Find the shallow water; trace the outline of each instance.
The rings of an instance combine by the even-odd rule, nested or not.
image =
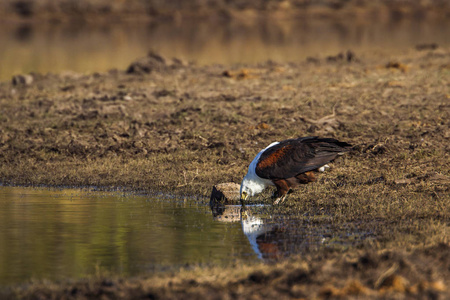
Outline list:
[[[241,228],[239,223],[221,223],[213,220],[209,206],[189,202],[98,192],[84,192],[77,190],[56,190],[9,187],[0,187],[0,284],[19,282],[31,278],[43,278],[80,277],[90,274],[95,274],[96,270],[110,271],[122,275],[132,275],[187,264],[208,263],[225,264],[241,256],[251,260],[257,258]]]
[[[271,60],[283,63],[304,61],[308,57],[323,57],[336,54],[351,49],[358,56],[366,51],[383,51],[383,55],[395,55],[423,43],[433,43],[445,47],[450,45],[450,20],[440,20],[435,22],[420,20],[371,20],[354,22],[321,19],[317,20],[271,21],[265,20],[249,22],[205,22],[193,21],[125,24],[89,25],[82,23],[31,25],[31,24],[0,23],[0,80],[10,80],[13,75],[22,73],[35,72],[41,73],[71,71],[86,73],[101,72],[116,68],[125,70],[132,60],[144,56],[151,49],[167,57],[175,57],[200,64],[211,64],[256,63]]]
[[[193,264],[227,265],[238,260],[252,261],[277,259],[318,247],[327,247],[337,243],[351,245],[374,236],[369,232],[363,232],[354,224],[334,226],[326,222],[319,225],[311,223],[309,218],[279,215],[271,205],[256,205],[247,207],[244,212],[240,206],[224,206],[211,209],[207,203],[185,200],[139,196],[127,194],[86,191],[67,189],[42,189],[11,187],[0,187],[0,285],[22,282],[31,279],[79,278],[105,271],[124,276],[142,274]]]

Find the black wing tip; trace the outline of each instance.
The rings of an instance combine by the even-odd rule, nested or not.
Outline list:
[[[309,136],[307,137],[299,137],[297,140],[301,141],[299,142],[312,143],[320,143],[335,144],[335,145],[345,149],[348,151],[354,146],[346,142],[343,142],[333,138],[323,138],[316,136]]]

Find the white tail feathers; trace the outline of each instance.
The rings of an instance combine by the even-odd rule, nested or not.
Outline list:
[[[325,170],[330,168],[328,164],[325,165],[319,168],[318,169],[319,172],[325,172]]]

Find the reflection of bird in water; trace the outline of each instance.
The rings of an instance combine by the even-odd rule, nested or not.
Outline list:
[[[373,237],[373,233],[369,231],[362,231],[354,228],[354,224],[350,224],[337,226],[333,226],[329,223],[312,223],[307,219],[300,217],[273,214],[273,206],[269,205],[255,205],[243,207],[239,205],[211,205],[214,220],[221,222],[241,222],[243,232],[248,239],[252,249],[260,259],[271,261],[286,257],[292,254],[301,253],[319,247],[336,244],[339,245],[352,245],[364,239]]]
[[[211,205],[211,208],[214,220],[227,223],[236,222],[241,222],[243,232],[248,239],[253,251],[257,254],[258,258],[265,260],[276,260],[304,250],[312,245],[321,242],[309,234],[302,220],[292,219],[282,216],[275,216],[270,213],[272,206],[266,205],[255,205],[243,207],[240,205],[227,205],[219,204],[217,205]],[[321,239],[320,233],[316,233],[317,237]]]
[[[242,216],[242,228],[244,233],[248,238],[253,250],[257,255],[259,259],[268,258],[279,258],[280,252],[276,243],[272,243],[264,240],[265,233],[271,231],[274,226],[270,225],[264,223],[263,219],[244,213]]]
[[[253,207],[248,206],[245,208],[239,205],[222,205],[211,205],[214,220],[227,223],[234,222],[241,222],[243,232],[247,237],[253,250],[260,259],[275,259],[281,257],[282,253],[277,245],[276,234],[279,230],[279,226],[274,224],[267,224],[264,219],[253,214],[253,209],[257,211],[264,208],[263,206]]]
[[[280,142],[275,142],[259,152],[249,166],[248,172],[242,181],[240,189],[240,193],[241,201],[246,200],[248,196],[253,196],[260,193],[268,186],[275,186],[277,189],[274,195],[276,198],[274,205],[283,202],[288,192],[300,184],[306,184],[316,180],[315,175],[316,172],[322,172],[330,166],[326,165],[331,162],[341,155],[350,150],[351,146],[350,144],[329,138],[307,137],[291,139]]]

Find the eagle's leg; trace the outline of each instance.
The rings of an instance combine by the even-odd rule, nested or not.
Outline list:
[[[297,183],[300,184],[308,184],[308,183],[316,181],[315,171],[309,171],[308,172],[302,173],[296,176],[295,177]]]
[[[286,194],[282,196],[277,198],[273,203],[273,205],[277,205],[278,204],[283,203],[286,197]]]
[[[277,189],[274,195],[276,199],[273,204],[275,205],[281,203],[285,201],[286,196],[290,189],[290,187],[287,181],[283,179],[278,180],[274,181],[274,183]]]

